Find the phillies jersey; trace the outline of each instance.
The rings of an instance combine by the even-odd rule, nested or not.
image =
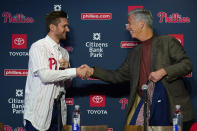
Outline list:
[[[54,41],[47,35],[46,37],[32,44],[32,45],[29,51],[29,55],[28,74],[26,82],[25,92],[25,96],[24,119],[24,124],[26,120],[30,121],[35,128],[39,130],[45,130],[49,129],[51,121],[53,108],[54,100],[58,95],[60,90],[64,89],[62,82],[68,79],[71,79],[76,76],[76,68],[70,68],[63,70],[58,70],[59,66],[58,60],[62,58],[65,58],[68,62],[69,60],[69,55],[67,51]],[[62,110],[62,120],[63,124],[66,124],[66,115],[67,117],[66,110],[67,112],[65,101],[65,97],[64,95],[61,99]],[[43,71],[41,70],[48,70],[50,71],[50,75],[45,77],[50,77],[49,81],[47,81],[43,82],[39,75],[39,71]]]

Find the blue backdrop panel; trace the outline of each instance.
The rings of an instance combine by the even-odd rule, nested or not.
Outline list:
[[[193,64],[193,72],[185,80],[187,86],[194,106],[195,112],[197,112],[197,89],[195,88],[197,84],[197,76],[196,71],[197,63],[196,59],[197,53],[195,50],[197,46],[195,38],[197,18],[196,14],[197,10],[196,6],[197,2],[193,0],[168,0],[162,1],[148,0],[93,0],[85,0],[81,1],[73,0],[44,0],[40,1],[36,0],[0,0],[0,28],[1,44],[0,53],[2,57],[0,64],[0,78],[1,90],[0,101],[1,105],[0,112],[0,123],[4,123],[4,129],[9,131],[14,130],[23,130],[23,118],[24,94],[28,64],[28,52],[32,43],[46,36],[45,25],[45,15],[52,10],[60,8],[68,13],[69,17],[69,23],[70,33],[68,33],[67,40],[62,42],[62,46],[68,49],[70,56],[72,67],[77,67],[83,64],[87,64],[91,66],[96,66],[108,69],[116,69],[122,63],[128,52],[131,48],[122,48],[120,43],[124,41],[135,42],[130,36],[125,28],[125,24],[128,23],[127,16],[129,6],[142,6],[147,9],[151,10],[154,18],[154,29],[157,34],[164,35],[174,34],[180,36],[185,49]],[[82,125],[92,125],[107,124],[109,127],[109,131],[122,131],[124,126],[129,88],[128,83],[117,85],[111,85],[102,81],[93,79],[83,80],[77,78],[73,80],[71,87],[67,89],[67,97],[66,101],[68,105],[68,124],[71,124],[71,118],[75,103],[81,106],[81,111]],[[168,21],[174,17],[174,13],[178,17],[178,21]],[[162,12],[163,17],[159,16]],[[89,20],[94,17],[94,20]]]

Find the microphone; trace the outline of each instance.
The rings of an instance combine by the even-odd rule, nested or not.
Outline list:
[[[144,131],[147,131],[147,121],[148,123],[147,116],[147,110],[148,96],[147,94],[148,86],[149,85],[143,84],[141,89],[142,89],[144,101],[144,114],[143,112],[144,118]]]
[[[58,91],[65,93],[66,93],[65,89],[64,88],[60,88],[60,90]]]
[[[57,95],[57,100],[60,100],[61,98],[66,92],[64,88],[60,88],[59,93],[58,97]]]
[[[142,88],[142,92],[143,91],[148,89],[148,85],[144,84],[143,84],[141,90]]]

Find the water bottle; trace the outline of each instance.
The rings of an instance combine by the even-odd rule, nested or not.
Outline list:
[[[181,131],[182,129],[183,118],[182,113],[180,108],[182,107],[180,105],[176,105],[175,108],[175,110],[173,116],[173,131]]]
[[[80,131],[80,108],[79,110],[80,106],[79,105],[75,105],[75,108],[73,112],[72,121],[72,131]]]

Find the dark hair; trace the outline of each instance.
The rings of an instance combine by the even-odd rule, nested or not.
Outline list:
[[[63,11],[54,11],[50,12],[50,13],[46,15],[45,19],[46,23],[46,28],[48,33],[50,31],[50,27],[49,29],[50,24],[53,24],[57,26],[60,21],[59,18],[66,18],[67,20],[67,13]]]

